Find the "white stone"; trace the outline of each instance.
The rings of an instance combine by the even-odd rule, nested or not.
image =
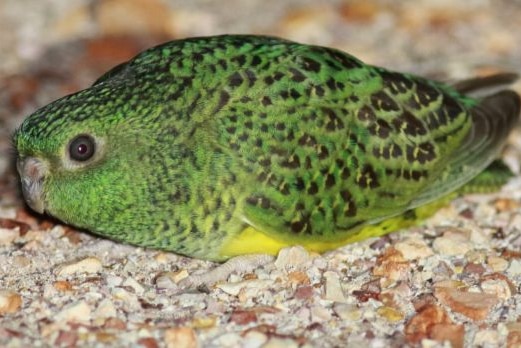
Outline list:
[[[80,273],[96,273],[102,271],[102,264],[100,260],[95,257],[88,257],[81,260],[70,263],[65,263],[57,267],[57,275],[62,276],[70,275]]]
[[[84,301],[79,302],[75,303],[66,307],[55,315],[56,319],[60,321],[69,322],[88,323],[91,319],[91,309],[89,305]]]

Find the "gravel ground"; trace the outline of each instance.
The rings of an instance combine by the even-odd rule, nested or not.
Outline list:
[[[366,346],[479,347],[521,346],[521,177],[518,172],[521,155],[521,132],[515,129],[503,157],[517,174],[499,193],[459,197],[419,227],[352,245],[322,255],[310,254],[298,247],[282,250],[276,261],[250,273],[234,275],[212,287],[193,290],[180,289],[177,283],[188,275],[205,272],[215,264],[157,251],[122,245],[84,233],[32,213],[22,205],[11,160],[10,135],[26,114],[57,97],[88,86],[103,71],[143,49],[161,41],[188,36],[227,33],[269,34],[343,49],[370,63],[448,80],[505,70],[521,72],[521,47],[518,35],[521,30],[521,2],[503,0],[433,1],[327,1],[227,0],[219,1],[101,0],[2,0],[0,7],[0,346],[15,347],[40,346],[244,347],[315,347]]]

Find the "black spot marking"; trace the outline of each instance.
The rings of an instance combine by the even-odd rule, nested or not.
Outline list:
[[[262,99],[262,105],[265,106],[272,105],[272,101],[271,100],[268,96],[264,96]]]
[[[280,186],[279,191],[284,195],[289,195],[290,193],[289,185],[286,183],[284,183]]]
[[[396,94],[401,94],[405,93],[411,89],[412,89],[414,85],[412,81],[403,75],[402,74],[381,70],[380,74],[384,80],[384,85],[388,88],[391,93]]]
[[[450,97],[451,96],[444,95],[443,100],[443,108],[445,109],[450,120],[454,120],[455,119],[463,113],[463,109],[462,108],[454,98]]]
[[[398,105],[388,94],[383,91],[379,91],[371,95],[371,103],[374,108],[378,110],[389,111],[398,111],[401,109]]]
[[[440,95],[440,93],[430,85],[423,83],[418,83],[417,86],[416,91],[420,104],[425,105],[427,105],[436,100]]]
[[[375,123],[371,124],[371,126],[369,126],[368,130],[370,134],[375,135],[382,139],[387,139],[390,134],[391,127],[388,122],[382,119],[377,119]]]
[[[304,146],[313,146],[317,144],[315,137],[306,133],[299,138],[298,143],[299,145]]]
[[[327,117],[326,129],[329,131],[334,131],[339,130],[344,128],[344,124],[343,122],[336,114],[333,109],[327,108],[323,108],[323,111],[326,113]]]
[[[296,180],[295,184],[295,188],[299,191],[303,191],[305,188],[305,184],[304,180],[300,177],[297,177]]]
[[[335,50],[331,49],[327,49],[329,55],[339,62],[344,68],[348,69],[352,69],[361,67],[361,64],[353,58],[352,58],[348,56],[342,52]]]
[[[427,135],[427,130],[421,121],[408,111],[404,111],[400,116],[393,119],[392,123],[396,130],[399,131],[404,130],[405,134],[413,136],[422,135]]]
[[[300,160],[298,156],[294,154],[294,155],[285,160],[280,163],[281,166],[292,169],[296,169],[296,168],[300,167]]]
[[[315,72],[316,73],[320,72],[321,67],[320,63],[308,57],[302,57],[302,68],[307,71]]]
[[[318,191],[318,186],[315,182],[311,182],[307,192],[312,195],[316,194]]]
[[[433,145],[428,142],[424,142],[415,147],[415,146],[408,145],[406,149],[406,156],[407,160],[411,163],[417,160],[421,165],[436,158],[435,149]]]
[[[243,66],[246,62],[246,56],[244,55],[241,55],[234,57],[230,60],[235,63],[236,63],[240,66]]]
[[[256,55],[252,57],[251,64],[252,66],[256,66],[260,65],[262,61],[260,57]]]
[[[316,95],[319,97],[323,97],[325,95],[325,91],[323,87],[319,86],[316,86],[314,87]]]
[[[249,86],[250,87],[254,86],[255,83],[257,79],[256,75],[252,70],[248,69],[245,72],[246,76],[248,80]]]
[[[329,151],[326,146],[322,145],[321,144],[318,148],[318,153],[317,151],[318,158],[322,160],[327,158],[329,155]]]
[[[237,72],[236,72],[230,76],[229,81],[229,85],[232,87],[236,87],[240,86],[243,82],[244,81],[241,75]]]
[[[230,95],[226,91],[222,90],[219,96],[219,99],[218,104],[213,112],[216,113],[222,109],[228,103],[230,99]]]
[[[375,121],[376,119],[376,117],[373,110],[369,107],[368,106],[364,106],[358,110],[357,116],[360,121]]]
[[[330,188],[334,186],[336,182],[335,180],[335,176],[333,174],[329,173],[327,173],[325,179],[325,186],[326,188]]]
[[[299,70],[294,68],[290,68],[289,71],[290,72],[292,76],[291,77],[292,81],[297,82],[302,82],[306,80],[306,76]]]
[[[358,182],[357,183],[360,187],[364,188],[368,188],[368,187],[372,189],[378,187],[379,185],[378,179],[376,173],[371,165],[367,164],[362,168],[360,179],[356,181]]]

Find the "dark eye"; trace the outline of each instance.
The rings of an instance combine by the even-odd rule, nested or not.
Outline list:
[[[76,161],[86,161],[90,159],[94,155],[95,151],[95,141],[91,136],[87,135],[79,135],[72,140],[69,146],[69,152],[70,158]]]

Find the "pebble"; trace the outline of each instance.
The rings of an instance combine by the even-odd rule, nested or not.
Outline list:
[[[510,264],[507,270],[506,270],[509,276],[513,277],[521,275],[521,259],[512,259],[510,262]]]
[[[67,306],[55,315],[55,319],[58,321],[68,322],[85,323],[89,323],[91,319],[91,309],[89,305],[84,301],[80,301]]]
[[[21,308],[22,302],[22,297],[17,293],[10,290],[4,289],[0,291],[0,314],[4,314],[15,313]]]
[[[480,330],[476,332],[473,342],[473,346],[480,347],[488,347],[486,346],[492,347],[497,345],[499,340],[499,335],[498,331],[494,330],[490,330],[484,329],[485,330]]]
[[[106,298],[101,301],[98,306],[95,312],[95,317],[98,318],[102,318],[104,319],[112,317],[117,317],[117,311],[112,300]]]
[[[323,274],[326,279],[325,290],[325,294],[324,299],[326,300],[338,302],[346,302],[346,298],[343,292],[340,282],[338,274],[336,272],[328,271]]]
[[[9,245],[15,240],[19,237],[20,233],[19,232],[19,228],[9,229],[4,228],[0,228],[0,246],[4,246]]]
[[[404,319],[404,314],[398,310],[394,308],[387,306],[382,306],[377,309],[377,313],[388,321],[391,322],[398,322]]]
[[[330,310],[324,307],[316,305],[316,306],[311,307],[310,311],[311,315],[311,321],[314,322],[323,323],[321,322],[329,321],[331,318],[331,314]]]
[[[311,260],[309,252],[301,246],[295,246],[282,249],[279,253],[274,263],[277,268],[281,270],[290,271],[303,267],[307,263]]]
[[[502,272],[506,270],[507,269],[509,265],[508,261],[503,258],[495,256],[489,256],[487,260],[487,263],[494,272]]]
[[[195,331],[191,328],[187,327],[178,327],[165,330],[164,337],[164,342],[167,348],[197,348],[198,346],[197,339]]]
[[[132,288],[136,294],[141,295],[145,291],[144,287],[140,284],[134,279],[130,277],[123,282],[123,286]]]
[[[263,348],[298,348],[299,344],[293,340],[289,338],[288,338],[271,337],[262,347]]]
[[[511,287],[505,280],[501,279],[489,279],[489,280],[482,281],[480,285],[483,291],[484,292],[489,294],[494,295],[501,300],[508,300],[512,295]]]
[[[96,273],[101,271],[103,267],[101,262],[98,258],[94,257],[88,257],[78,261],[70,262],[62,264],[57,267],[57,275],[63,276],[81,273]]]
[[[462,314],[473,320],[482,320],[486,319],[492,307],[496,305],[499,300],[497,296],[492,294],[460,291],[453,288],[437,287],[435,291],[435,295],[440,302],[450,307],[454,311]]]
[[[395,244],[394,248],[401,252],[403,256],[406,260],[414,260],[419,259],[426,258],[434,254],[432,250],[422,239],[417,238],[409,238],[405,240]]]
[[[237,296],[241,290],[245,288],[250,289],[254,289],[265,288],[274,282],[270,280],[253,279],[255,280],[250,280],[234,283],[225,283],[217,284],[216,287],[217,288],[232,296]]]
[[[240,345],[244,348],[259,348],[262,346],[267,342],[268,338],[264,333],[251,330],[253,331],[249,331],[243,336],[243,340]]]
[[[433,245],[434,250],[444,255],[454,256],[457,255],[461,256],[466,254],[473,247],[469,240],[470,235],[468,231],[454,228],[450,228],[449,230],[445,231],[442,237],[439,237],[434,240]]]
[[[333,307],[333,311],[343,320],[350,321],[359,321],[362,315],[361,311],[357,306],[353,304],[339,303],[335,303]]]

